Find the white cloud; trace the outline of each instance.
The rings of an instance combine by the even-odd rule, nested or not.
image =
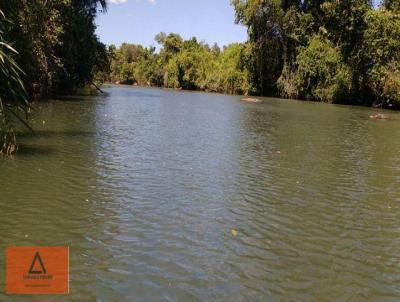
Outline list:
[[[129,0],[108,0],[112,3],[118,4],[127,2]]]

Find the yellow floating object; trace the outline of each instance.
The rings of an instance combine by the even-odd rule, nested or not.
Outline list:
[[[238,233],[237,230],[233,229],[232,228],[231,233],[233,236],[237,236]]]

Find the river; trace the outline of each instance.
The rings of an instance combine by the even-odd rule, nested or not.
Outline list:
[[[21,133],[19,156],[0,159],[0,208],[0,301],[341,301],[400,301],[400,114],[387,111],[388,120],[371,120],[367,117],[378,110],[373,109],[264,98],[262,103],[252,104],[241,102],[238,96],[118,86],[108,86],[104,96],[64,99],[35,104],[32,124],[37,134]],[[57,297],[9,297],[4,294],[4,251],[7,246],[33,246],[70,246],[70,295]]]

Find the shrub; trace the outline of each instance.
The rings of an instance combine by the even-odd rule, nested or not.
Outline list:
[[[327,102],[339,102],[343,101],[349,96],[351,88],[351,73],[349,69],[343,62],[339,48],[334,46],[329,40],[319,35],[314,35],[310,40],[309,46],[299,48],[299,53],[296,59],[296,64],[297,68],[295,68],[294,75],[286,79],[287,83],[280,86],[284,89],[286,89],[286,93],[295,94],[305,99]],[[286,83],[281,79],[280,83]]]
[[[384,104],[388,102],[400,102],[400,87],[399,83],[400,63],[400,15],[384,9],[369,12],[366,17],[368,27],[364,34],[363,53],[366,64],[369,68],[366,74],[366,83],[374,95],[377,100]]]

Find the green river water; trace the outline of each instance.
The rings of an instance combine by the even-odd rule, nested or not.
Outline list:
[[[262,103],[252,104],[241,102],[239,96],[234,96],[118,86],[109,86],[103,96],[56,100],[35,105],[32,124],[37,134],[22,133],[20,137],[20,153],[14,158],[0,158],[0,301],[339,301],[400,301],[400,114],[387,111],[388,120],[370,120],[368,116],[379,111],[367,108],[331,105],[264,98]],[[8,296],[4,295],[6,246],[32,246],[70,246],[70,296]],[[237,236],[232,236],[231,229],[237,230]]]

